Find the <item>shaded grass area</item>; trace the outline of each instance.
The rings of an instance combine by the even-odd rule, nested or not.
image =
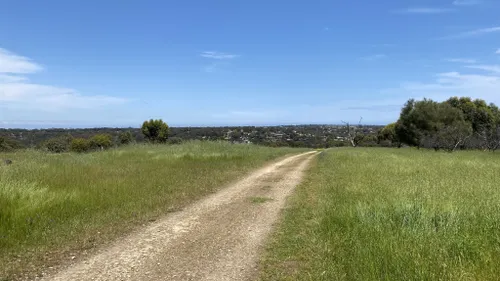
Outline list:
[[[322,153],[306,179],[291,199],[290,204],[261,264],[263,280],[498,280],[500,275],[500,170],[500,154],[477,152],[437,153],[432,151],[404,149],[361,149],[333,149]]]
[[[37,151],[24,151],[7,154],[0,154],[0,158],[12,159],[14,164],[0,167],[0,281],[18,278],[20,274],[35,274],[41,272],[42,265],[52,265],[75,256],[79,257],[82,253],[169,212],[178,210],[187,204],[242,176],[270,160],[287,154],[300,152],[300,150],[285,148],[276,149],[249,145],[234,145],[227,143],[203,142],[191,142],[180,145],[170,146],[136,145],[108,151],[85,154],[48,154]]]

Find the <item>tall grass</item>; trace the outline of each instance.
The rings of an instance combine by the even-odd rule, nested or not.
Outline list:
[[[40,266],[56,264],[63,259],[92,248],[168,212],[177,210],[190,202],[211,192],[271,159],[298,151],[289,148],[277,149],[247,145],[232,145],[228,143],[192,142],[186,144],[170,146],[136,145],[108,151],[85,154],[48,154],[37,151],[23,151],[7,154],[0,154],[0,158],[12,159],[14,164],[0,167],[0,278],[12,278],[16,274],[28,271],[39,272]]]
[[[262,280],[500,280],[500,200],[500,155],[480,152],[437,153],[432,151],[403,149],[335,149],[323,153],[303,185],[299,187],[271,244],[263,263]]]

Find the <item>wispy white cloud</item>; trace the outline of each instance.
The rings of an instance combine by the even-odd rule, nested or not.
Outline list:
[[[200,56],[207,58],[221,60],[227,60],[234,59],[239,57],[239,55],[225,53],[212,51],[205,51],[200,54]]]
[[[17,107],[21,105],[27,107],[32,107],[47,111],[70,109],[74,108],[87,109],[116,104],[126,103],[126,99],[116,97],[96,95],[93,96],[83,95],[72,89],[24,82],[20,82],[10,82],[4,83],[0,82],[0,101],[6,103],[11,106]]]
[[[0,48],[0,73],[12,73],[23,74],[34,73],[42,70],[44,68],[38,64],[34,63],[33,61],[28,58],[21,56],[15,54],[5,49]]]
[[[44,69],[41,66],[30,59],[13,53],[4,49],[0,49],[0,101],[4,108],[28,108],[40,110],[49,111],[77,108],[93,108],[108,105],[124,103],[126,100],[122,98],[100,95],[83,95],[72,89],[48,85],[44,85],[30,82],[26,75],[35,73]]]
[[[383,54],[374,54],[376,55],[372,55],[359,58],[362,60],[369,61],[373,61],[383,59],[387,57],[387,55]]]
[[[500,75],[500,65],[469,65],[465,67],[475,69],[486,71],[488,72],[499,73]]]
[[[500,47],[496,52],[496,54],[500,54]]]
[[[228,61],[235,59],[241,56],[238,55],[225,53],[212,51],[205,51],[200,54],[200,56],[211,60],[211,63],[202,67],[202,70],[208,73],[212,73],[217,71],[219,70],[221,66],[230,64]]]
[[[416,82],[410,82],[402,83],[399,89],[393,89],[400,94],[405,93],[408,98],[417,98],[415,99],[429,98],[437,100],[444,100],[452,96],[468,96],[474,98],[480,98],[498,104],[500,103],[500,97],[498,94],[498,89],[500,89],[500,76],[498,73],[480,74],[463,74],[459,72],[436,73],[434,81],[428,83]]]
[[[456,63],[458,63],[473,64],[477,62],[478,61],[474,59],[462,58],[452,58],[450,59],[446,59],[446,61]]]
[[[455,0],[453,3],[453,5],[460,6],[469,6],[478,5],[482,3],[482,1],[480,0]]]
[[[3,74],[0,73],[0,83],[8,83],[17,82],[26,81],[28,80],[27,77],[17,75]]]
[[[218,64],[217,63],[213,63],[209,65],[203,67],[203,71],[207,72],[208,73],[212,73],[217,71]]]
[[[409,8],[401,9],[393,11],[394,13],[407,14],[439,14],[452,12],[455,10],[447,8],[442,8],[422,7],[411,7]]]
[[[441,38],[439,39],[456,39],[465,38],[483,35],[493,33],[500,32],[500,26],[495,27],[478,29],[461,33]]]

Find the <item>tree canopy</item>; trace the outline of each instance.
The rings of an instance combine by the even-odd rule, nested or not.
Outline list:
[[[410,146],[423,147],[438,149],[444,149],[452,151],[458,148],[478,148],[494,150],[500,146],[500,116],[498,107],[493,104],[488,104],[483,100],[479,99],[473,100],[467,97],[453,97],[444,102],[438,102],[428,99],[417,101],[410,99],[404,106],[401,111],[400,117],[395,126],[395,133],[398,140]]]
[[[161,119],[157,119],[157,120],[152,119],[144,122],[142,126],[141,130],[144,135],[150,142],[157,143],[164,143],[167,141],[169,134],[169,128],[167,124]]]

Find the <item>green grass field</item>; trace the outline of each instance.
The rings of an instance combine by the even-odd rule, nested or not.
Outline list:
[[[228,143],[192,142],[181,145],[167,146],[136,145],[113,150],[84,154],[48,154],[36,151],[20,151],[16,153],[0,153],[0,159],[13,159],[13,165],[0,165],[0,279],[8,280],[18,273],[41,271],[41,265],[51,265],[80,254],[86,250],[90,250],[168,212],[175,211],[189,203],[244,175],[251,170],[261,166],[267,161],[292,153],[297,153],[301,150],[286,148],[275,149],[250,145],[232,145]]]
[[[500,154],[474,151],[452,153],[438,153],[433,151],[406,149],[360,149],[332,149],[322,153],[317,159],[308,176],[292,198],[281,223],[273,238],[261,263],[262,273],[260,280],[500,280]]]

